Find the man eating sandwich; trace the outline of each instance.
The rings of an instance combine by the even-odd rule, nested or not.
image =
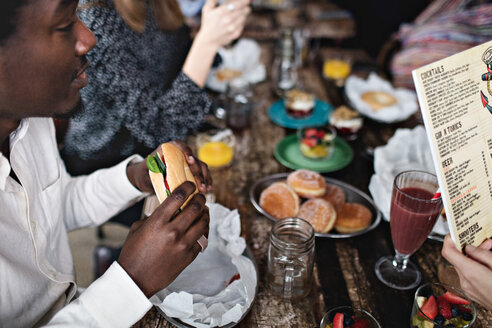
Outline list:
[[[76,13],[78,0],[1,0],[0,5],[0,293],[0,327],[63,326],[106,327],[125,327],[133,325],[152,307],[149,297],[171,283],[194,259],[202,248],[196,241],[208,233],[209,216],[203,194],[195,192],[195,184],[202,193],[210,187],[210,178],[206,166],[194,158],[182,144],[176,144],[181,148],[194,176],[194,183],[187,181],[176,187],[148,219],[134,223],[123,246],[120,256],[105,273],[82,292],[77,288],[67,232],[82,227],[99,225],[153,190],[145,161],[136,155],[113,167],[97,171],[90,175],[73,178],[66,171],[58,152],[54,126],[51,117],[63,117],[80,108],[80,90],[88,83],[85,71],[88,63],[84,56],[96,43],[95,37],[79,20]]]

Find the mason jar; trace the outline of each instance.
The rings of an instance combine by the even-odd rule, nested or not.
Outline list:
[[[288,299],[300,298],[306,296],[309,292],[311,287],[313,270],[315,243],[314,229],[310,223],[300,218],[286,218],[276,222],[272,229],[270,237],[270,243],[268,251],[268,271],[267,275],[268,285],[274,293]]]

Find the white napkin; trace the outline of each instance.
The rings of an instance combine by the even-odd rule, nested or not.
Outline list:
[[[240,218],[237,210],[232,211],[219,204],[207,204],[210,210],[210,221],[209,244],[204,253],[200,253],[193,263],[184,270],[172,284],[152,297],[151,302],[158,307],[169,317],[177,318],[193,327],[216,327],[239,321],[243,315],[249,308],[254,298],[257,284],[257,275],[254,265],[251,260],[242,255],[246,247],[246,243],[240,235]],[[230,279],[239,272],[240,278],[229,284]]]
[[[385,146],[376,147],[374,155],[374,167],[375,173],[371,178],[369,185],[369,189],[374,200],[377,206],[382,213],[385,220],[389,222],[389,217],[391,201],[391,196],[394,178],[399,172],[412,169],[421,170],[429,172],[435,172],[433,161],[425,129],[423,126],[419,125],[412,130],[408,129],[397,129],[395,133]],[[436,222],[432,232],[442,235],[448,234],[449,230],[447,225],[440,216]]]
[[[260,61],[261,50],[257,42],[251,39],[242,38],[232,48],[228,49],[224,48],[220,48],[218,52],[222,58],[222,62],[220,66],[211,70],[207,77],[205,85],[212,90],[219,92],[225,92],[227,87],[227,81],[218,81],[216,74],[217,70],[225,68],[241,71],[242,73],[241,78],[252,84],[260,82],[264,80],[266,76],[265,66]]]
[[[349,100],[355,109],[365,116],[375,120],[387,123],[392,123],[402,121],[414,114],[418,109],[416,94],[409,90],[401,88],[395,88],[388,82],[381,78],[376,73],[371,73],[367,80],[352,75],[347,78],[345,86],[345,91]],[[397,99],[397,104],[384,108],[377,111],[372,110],[368,104],[361,99],[362,94],[369,91],[383,91],[389,93]]]

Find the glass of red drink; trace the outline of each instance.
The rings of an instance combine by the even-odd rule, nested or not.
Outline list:
[[[403,290],[414,288],[420,283],[421,274],[416,265],[409,261],[409,257],[421,246],[434,226],[436,220],[442,209],[442,198],[434,196],[439,188],[437,178],[434,174],[422,171],[405,171],[398,174],[395,178],[393,186],[390,215],[390,223],[392,239],[395,250],[395,256],[386,256],[379,259],[375,267],[375,272],[380,281],[392,288]]]

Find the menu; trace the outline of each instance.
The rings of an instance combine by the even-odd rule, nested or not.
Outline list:
[[[412,71],[413,77],[436,169],[451,237],[455,243],[457,248],[461,250],[468,244],[477,246],[492,235],[492,41]]]

